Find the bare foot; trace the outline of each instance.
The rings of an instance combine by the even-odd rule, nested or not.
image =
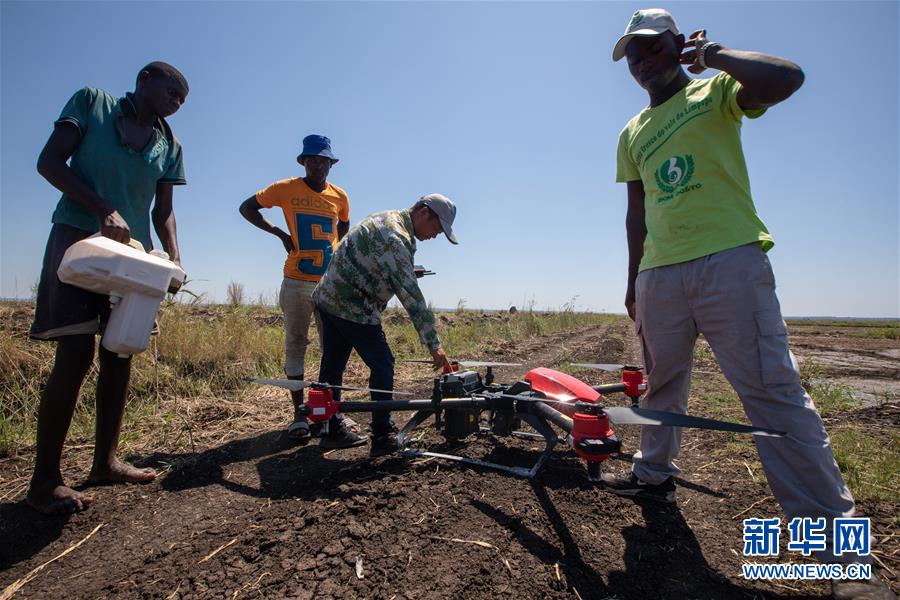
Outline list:
[[[68,487],[59,482],[53,481],[46,485],[35,485],[33,482],[26,496],[26,503],[33,508],[47,515],[62,515],[75,513],[85,510],[92,504],[93,498],[89,495],[84,494]]]
[[[138,468],[123,462],[116,458],[111,464],[100,466],[94,465],[88,477],[87,482],[89,484],[97,485],[119,483],[145,483],[154,480],[157,475],[156,471],[151,468]]]

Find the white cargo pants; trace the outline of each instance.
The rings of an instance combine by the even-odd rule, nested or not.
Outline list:
[[[692,261],[643,271],[636,280],[636,328],[641,341],[649,389],[641,405],[649,409],[686,413],[694,347],[699,332],[706,338],[723,372],[739,396],[750,422],[756,426],[786,431],[811,445],[803,445],[782,438],[755,437],[755,443],[771,489],[789,519],[796,517],[826,518],[830,548],[832,518],[852,516],[856,506],[834,459],[825,427],[812,401],[801,385],[797,362],[788,347],[787,331],[775,292],[774,276],[768,259],[757,243],[712,254]],[[633,472],[639,479],[656,484],[680,472],[673,462],[679,451],[682,429],[660,426],[643,426],[640,451],[635,454]],[[829,562],[840,561],[827,554],[820,557]]]

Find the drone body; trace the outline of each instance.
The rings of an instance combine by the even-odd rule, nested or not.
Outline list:
[[[494,383],[493,366],[516,366],[508,363],[468,362],[457,362],[434,380],[431,399],[366,402],[345,402],[334,399],[332,389],[365,389],[293,380],[255,379],[249,381],[292,389],[298,385],[310,388],[307,402],[302,408],[309,420],[327,426],[329,419],[339,412],[416,411],[397,436],[402,453],[411,456],[430,456],[499,470],[518,476],[532,478],[541,470],[557,443],[564,441],[586,464],[588,479],[599,481],[601,463],[622,449],[610,423],[690,427],[786,438],[798,443],[805,443],[784,432],[686,415],[638,408],[638,403],[646,388],[641,367],[622,365],[578,365],[606,370],[622,369],[622,383],[591,386],[566,373],[542,367],[530,370],[523,379],[511,384]],[[477,433],[490,433],[500,437],[513,436],[545,440],[545,447],[531,468],[504,465],[467,457],[415,449],[408,446],[411,432],[431,416],[435,426],[447,441],[459,441]],[[622,393],[631,399],[632,406],[606,406],[602,403],[605,394]],[[485,367],[487,371],[484,380],[477,371],[460,371],[459,366]],[[523,422],[536,432],[520,430]],[[485,427],[481,417],[488,412]]]
[[[404,455],[429,456],[486,467],[529,478],[534,477],[546,462],[557,443],[564,441],[585,461],[589,480],[599,480],[600,463],[621,450],[621,444],[610,425],[611,421],[627,424],[670,425],[707,428],[782,437],[784,433],[731,423],[629,407],[606,407],[601,404],[605,394],[622,392],[635,403],[646,388],[640,368],[624,369],[622,383],[592,387],[571,375],[543,367],[530,370],[522,380],[511,384],[493,384],[492,364],[476,363],[487,367],[488,373],[484,380],[477,371],[449,371],[435,378],[431,399],[369,402],[350,402],[336,401],[329,386],[312,384],[305,410],[310,421],[325,423],[338,412],[416,411],[397,436]],[[447,441],[458,441],[480,432],[488,432],[501,437],[510,436],[543,439],[547,445],[531,468],[509,466],[461,456],[414,449],[408,446],[411,432],[432,416],[436,427]],[[519,430],[523,422],[531,426],[537,433]],[[487,426],[482,425],[485,411]]]

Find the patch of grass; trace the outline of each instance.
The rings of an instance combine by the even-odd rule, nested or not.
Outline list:
[[[589,368],[576,366],[570,362],[564,362],[553,367],[559,371],[565,373],[578,377],[578,376],[595,375],[600,371]]]
[[[38,401],[43,383],[49,373],[55,350],[51,344],[29,344],[23,335],[17,335],[7,331],[0,331],[0,456],[14,453],[28,438],[28,431],[32,430],[36,420]]]
[[[236,419],[253,412],[254,407],[243,400],[255,391],[242,380],[251,376],[283,376],[284,334],[280,310],[258,305],[211,306],[167,301],[159,314],[161,334],[151,339],[148,350],[133,357],[128,402],[122,430],[121,445],[126,448],[139,444],[156,444],[182,448],[193,441],[193,428],[227,429]],[[13,320],[11,310],[0,313],[0,394],[0,456],[12,455],[33,444],[37,409],[42,388],[53,365],[55,344],[33,342],[26,340],[27,319]],[[606,322],[616,317],[576,312],[569,307],[557,313],[540,313],[529,309],[510,314],[461,309],[438,315],[438,329],[448,353],[455,358],[490,358],[502,352],[500,343],[523,341],[534,336]],[[428,358],[404,310],[386,310],[383,321],[387,339],[398,358]],[[93,441],[95,412],[94,404],[97,370],[95,365],[86,377],[69,433],[69,444],[84,444]],[[311,326],[306,365],[315,370],[321,358],[316,328]]]
[[[857,337],[875,339],[887,339],[896,340],[900,339],[900,327],[891,326],[893,327],[881,328],[871,328],[856,332],[852,332],[850,336]]]
[[[443,346],[451,358],[480,359],[490,358],[498,344],[523,342],[539,336],[609,322],[617,317],[593,313],[580,313],[572,311],[548,312],[539,312],[531,310],[520,310],[513,314],[503,312],[485,313],[481,311],[457,309],[451,313],[441,313],[437,315],[438,329]],[[427,352],[422,346],[414,329],[405,314],[398,311],[383,319],[387,337],[398,359],[427,357]]]
[[[184,427],[180,419],[162,419],[163,404],[177,398],[216,398],[237,400],[246,393],[245,377],[258,375],[280,376],[282,372],[284,334],[281,325],[263,325],[247,310],[225,310],[207,317],[198,317],[190,306],[172,303],[164,306],[159,316],[162,335],[152,338],[148,350],[133,357],[128,401],[121,444],[126,445],[133,436],[146,434],[148,428],[160,430],[155,432],[166,437],[170,429]],[[27,341],[24,336],[3,331],[0,337],[0,456],[13,454],[33,444],[37,410],[42,389],[53,363],[55,344]],[[95,413],[94,406],[97,372],[96,363],[85,379],[69,432],[70,441],[77,443],[93,440]],[[318,343],[313,340],[306,359],[317,364],[319,359]]]
[[[705,343],[700,343],[699,340],[694,346],[694,360],[697,365],[701,365],[707,363],[716,363],[716,359],[709,345]]]
[[[850,411],[860,406],[861,402],[855,398],[849,386],[834,383],[828,380],[822,366],[812,361],[806,361],[801,367],[801,383],[812,398],[821,415],[827,417],[840,413]]]
[[[175,306],[161,314],[160,323],[162,333],[156,341],[156,352],[144,352],[135,357],[133,386],[152,390],[157,394],[170,394],[189,395],[198,391],[196,387],[214,392],[228,391],[242,385],[243,378],[253,375],[277,375],[282,371],[284,335],[282,326],[261,325],[241,312],[227,312],[220,318],[198,321],[191,318],[188,311]],[[317,345],[310,343],[310,350],[317,353]],[[307,356],[308,361],[317,357]]]
[[[886,501],[896,504],[900,501],[900,433],[895,430],[874,429],[859,425],[845,425],[838,427],[832,427],[829,432],[835,458],[856,500]]]
[[[850,319],[787,319],[786,322],[790,327],[797,326],[842,327],[857,328],[877,328],[890,327],[895,328],[900,327],[900,321],[889,319],[856,320]]]
[[[719,388],[705,389],[689,401],[689,413],[708,418],[724,420],[739,420],[746,421],[741,401],[732,388],[727,384]]]

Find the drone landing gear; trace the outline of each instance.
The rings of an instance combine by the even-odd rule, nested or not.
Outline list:
[[[406,456],[419,457],[432,457],[505,472],[515,476],[530,479],[534,478],[540,471],[546,463],[559,439],[556,433],[544,419],[530,414],[522,414],[521,418],[539,433],[517,431],[511,433],[520,437],[535,438],[545,440],[546,445],[536,461],[530,468],[505,465],[468,457],[414,449],[406,447],[410,433],[429,417],[435,413],[431,410],[420,410],[414,414],[398,434],[397,438],[401,448],[401,453]]]

